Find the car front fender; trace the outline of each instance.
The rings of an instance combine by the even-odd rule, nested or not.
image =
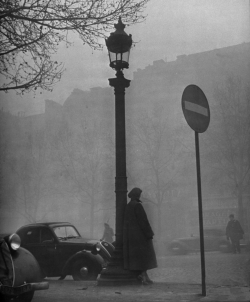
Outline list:
[[[99,255],[94,255],[89,251],[84,250],[78,252],[69,258],[65,264],[62,270],[62,276],[67,276],[65,275],[71,274],[71,270],[73,265],[77,260],[86,259],[93,263],[97,270],[101,271],[102,269],[102,267],[105,262],[103,258]]]
[[[40,282],[42,281],[42,275],[40,267],[37,261],[33,255],[27,250],[23,248],[20,247],[17,251],[13,251],[11,254],[12,256],[15,274],[14,275],[14,286],[19,286],[25,283],[29,283]]]

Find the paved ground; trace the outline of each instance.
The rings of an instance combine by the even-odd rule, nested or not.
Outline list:
[[[101,286],[97,286],[97,282],[92,281],[82,281],[76,282],[70,277],[62,281],[57,281],[55,278],[49,279],[50,285],[50,290],[36,292],[34,297],[33,302],[69,302],[79,301],[84,302],[119,301],[124,302],[141,301],[167,301],[171,302],[204,301],[212,302],[219,301],[250,301],[249,274],[250,270],[249,261],[249,255],[245,253],[240,255],[215,253],[206,253],[205,257],[206,267],[206,297],[202,296],[201,281],[200,254],[194,254],[183,256],[171,256],[163,257],[158,259],[158,268],[149,272],[150,277],[156,282],[153,285],[145,286],[140,285],[107,287]]]
[[[111,302],[115,301],[126,302],[130,302],[134,301],[145,302],[160,301],[177,302],[181,301],[184,302],[208,301],[206,302],[232,301],[234,302],[239,301],[243,302],[250,301],[250,296],[249,287],[236,287],[206,286],[206,295],[205,297],[201,295],[201,286],[193,284],[171,284],[158,282],[148,286],[139,285],[129,286],[123,286],[109,287],[97,286],[95,282],[88,282],[80,281],[76,282],[71,280],[65,280],[63,281],[51,281],[49,290],[36,292],[34,297],[33,302],[74,302],[78,301],[85,302],[103,302],[107,301]]]
[[[205,253],[206,284],[237,286],[249,285],[248,277],[248,273],[250,273],[250,265],[249,261],[250,255],[246,253],[238,254],[227,254],[216,252],[209,253]],[[189,254],[191,255],[179,256],[170,256],[158,258],[158,268],[148,272],[152,279],[158,282],[200,284],[201,282],[201,271],[200,254]]]

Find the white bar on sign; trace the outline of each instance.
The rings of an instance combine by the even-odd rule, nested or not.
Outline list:
[[[201,114],[205,116],[208,116],[208,109],[204,107],[197,104],[190,102],[186,101],[184,102],[185,104],[185,109],[191,111]]]

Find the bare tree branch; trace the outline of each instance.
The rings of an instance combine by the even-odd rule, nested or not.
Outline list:
[[[63,73],[63,65],[54,62],[53,57],[57,52],[59,44],[63,41],[68,46],[72,45],[68,40],[68,32],[72,31],[78,34],[83,43],[89,46],[93,49],[101,49],[102,47],[100,40],[105,38],[107,32],[111,31],[120,16],[125,24],[131,24],[143,21],[144,17],[142,13],[145,6],[149,0],[67,0],[64,1],[58,0],[41,1],[43,0],[24,0],[20,1],[4,0],[0,2],[0,36],[1,40],[0,51],[0,69],[2,78],[5,79],[0,87],[0,91],[16,90],[19,94],[40,88],[51,91],[54,84],[60,80]]]

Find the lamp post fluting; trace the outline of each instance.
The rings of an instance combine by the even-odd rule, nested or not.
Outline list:
[[[137,282],[136,276],[132,272],[123,269],[123,224],[125,208],[127,204],[127,187],[126,164],[126,139],[125,116],[125,89],[129,87],[130,81],[124,77],[122,70],[129,67],[129,55],[132,44],[132,36],[127,34],[124,30],[125,26],[119,17],[119,22],[113,26],[117,29],[106,39],[106,45],[108,49],[110,62],[110,67],[116,70],[116,77],[109,79],[109,85],[114,88],[115,100],[115,136],[116,170],[115,184],[116,204],[115,249],[111,262],[108,264],[107,268],[102,271],[98,281],[98,285],[105,285]]]

